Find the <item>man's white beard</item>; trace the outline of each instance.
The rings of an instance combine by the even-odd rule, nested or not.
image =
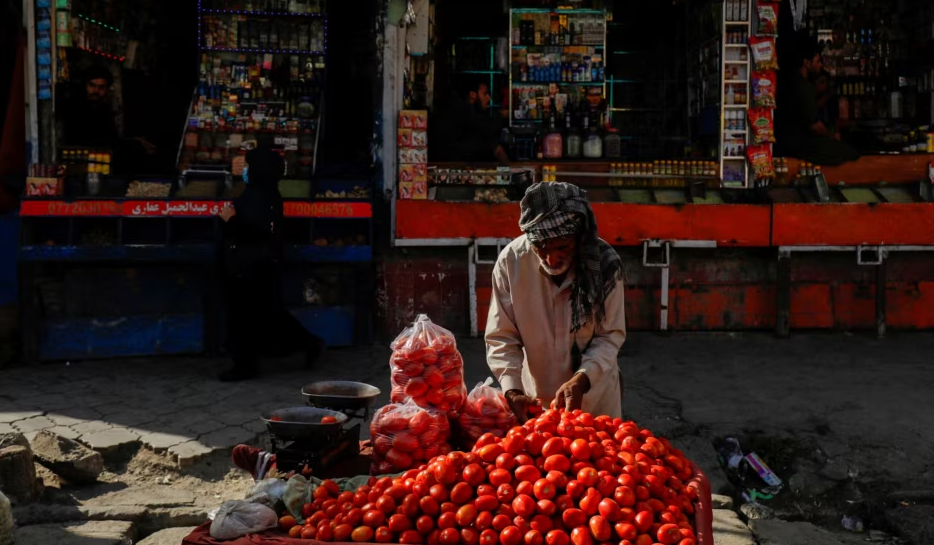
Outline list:
[[[566,262],[559,268],[553,268],[549,267],[547,263],[543,259],[539,258],[541,265],[545,272],[551,276],[560,276],[568,272],[571,267],[572,263],[571,261]]]

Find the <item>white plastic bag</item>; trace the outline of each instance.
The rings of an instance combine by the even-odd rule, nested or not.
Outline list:
[[[0,545],[13,545],[14,529],[14,523],[12,515],[11,503],[7,497],[0,490]]]
[[[210,529],[210,536],[216,539],[225,540],[238,538],[250,533],[256,533],[277,526],[278,518],[275,511],[264,505],[241,500],[231,500],[223,503],[213,519]]]
[[[283,500],[284,495],[287,487],[287,481],[280,479],[265,479],[255,483],[254,485],[247,495],[248,500],[252,497],[262,494],[266,494],[275,502]]]

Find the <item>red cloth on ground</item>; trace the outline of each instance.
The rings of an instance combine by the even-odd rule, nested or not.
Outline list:
[[[291,538],[287,537],[277,530],[273,530],[258,534],[252,534],[233,540],[222,541],[212,538],[209,533],[211,521],[208,521],[198,527],[182,541],[182,545],[324,545],[324,543],[316,540],[307,540]],[[336,543],[331,543],[328,545],[360,545],[349,543],[344,544]]]

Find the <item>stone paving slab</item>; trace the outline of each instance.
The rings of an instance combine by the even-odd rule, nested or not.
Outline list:
[[[213,452],[212,448],[204,445],[197,441],[188,441],[183,443],[173,446],[168,449],[169,454],[175,457],[181,468],[189,467],[197,462],[205,456]]]
[[[758,540],[759,545],[858,545],[864,542],[864,537],[860,534],[833,533],[806,522],[787,522],[779,520],[750,520],[749,526]]]
[[[168,528],[155,533],[137,543],[137,545],[178,545],[197,527],[182,527],[180,528]]]
[[[113,427],[105,430],[82,434],[79,440],[100,453],[108,453],[121,447],[139,442],[140,436],[126,428],[120,427]]]
[[[713,512],[713,524],[714,542],[718,545],[757,545],[755,537],[748,527],[742,522],[735,511],[723,509],[715,509]]]
[[[19,528],[15,531],[14,538],[15,545],[132,545],[134,534],[133,523],[116,521],[89,521],[60,524],[49,524],[29,526]]]

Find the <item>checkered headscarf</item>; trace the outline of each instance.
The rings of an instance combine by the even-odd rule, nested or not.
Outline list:
[[[527,191],[520,205],[520,228],[532,243],[573,235],[578,235],[578,258],[576,262],[576,277],[571,299],[572,313],[572,333],[593,318],[600,323],[605,317],[604,304],[607,296],[622,277],[622,263],[616,251],[604,241],[598,238],[596,220],[584,190],[570,183],[546,182],[533,184]]]

